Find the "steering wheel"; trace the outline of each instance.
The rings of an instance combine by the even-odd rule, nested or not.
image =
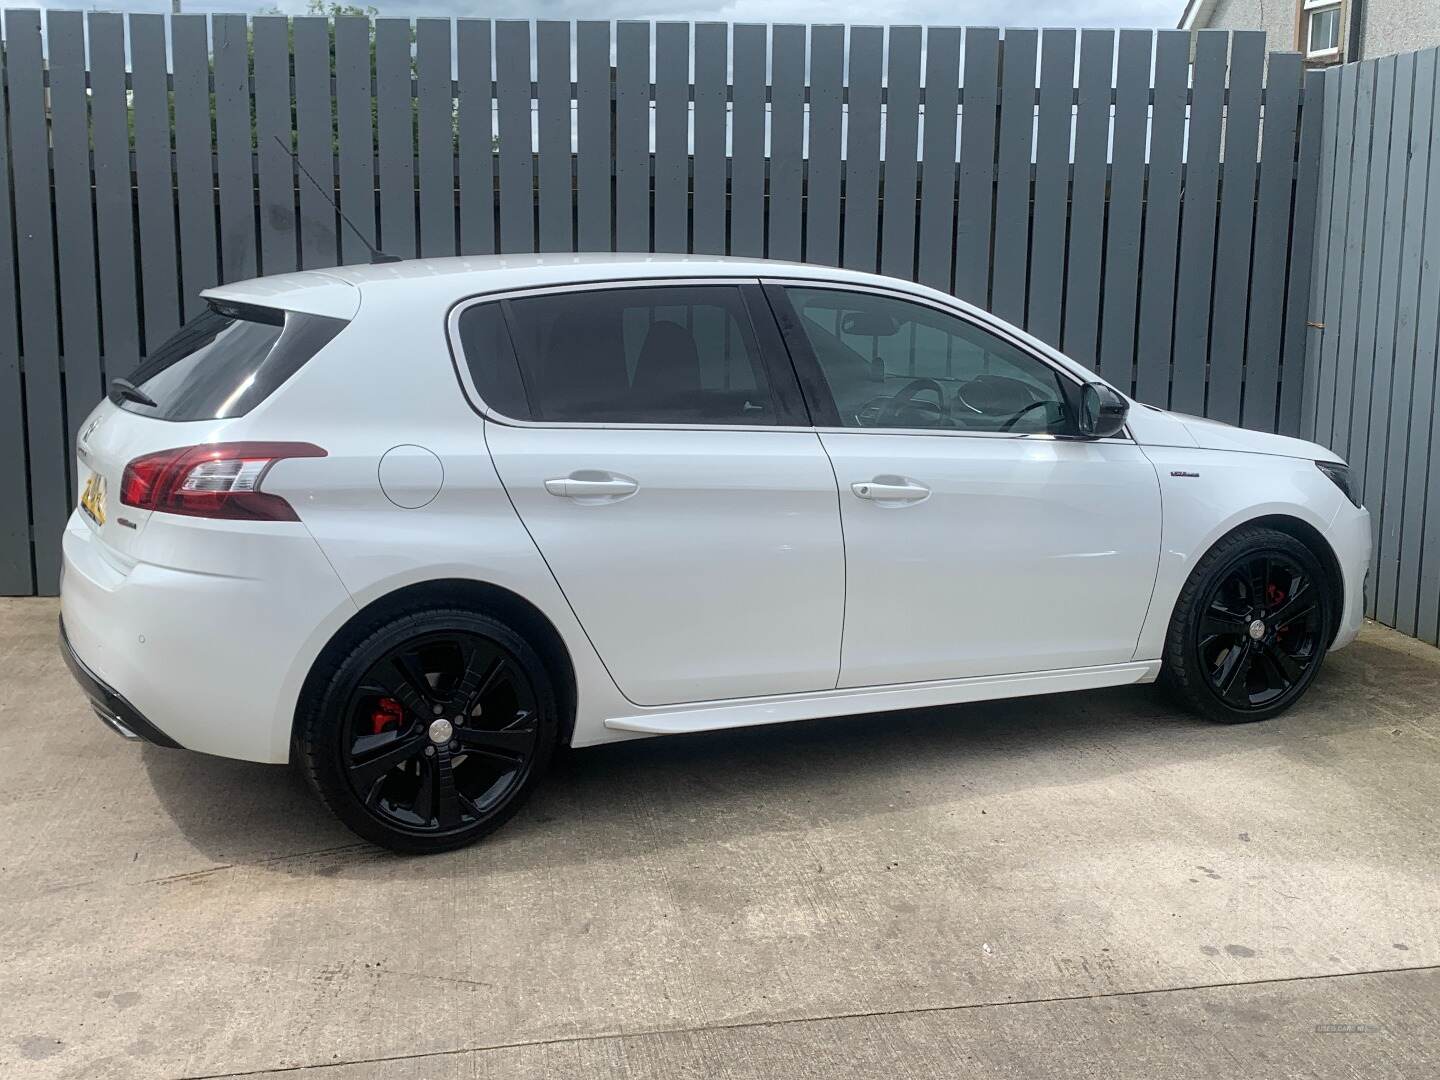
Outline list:
[[[929,391],[936,393],[937,403],[933,408],[939,425],[926,424],[921,426],[943,426],[949,419],[949,412],[943,389],[939,382],[931,378],[922,377],[913,379],[887,400],[880,408],[876,422],[881,426],[896,426],[893,422],[897,420],[902,410],[909,408],[930,408],[929,403],[916,403],[912,400],[918,393]]]
[[[1017,422],[1026,415],[1037,408],[1041,408],[1050,403],[1046,399],[1033,401],[1005,420],[1000,426],[999,430],[1007,432],[1013,429]]]

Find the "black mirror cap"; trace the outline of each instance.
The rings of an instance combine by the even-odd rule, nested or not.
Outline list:
[[[1128,401],[1110,386],[1097,382],[1091,382],[1082,387],[1078,429],[1083,437],[1099,439],[1112,437],[1123,433],[1128,413]]]

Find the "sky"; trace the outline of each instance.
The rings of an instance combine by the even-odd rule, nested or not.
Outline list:
[[[957,0],[627,0],[495,0],[480,6],[469,0],[371,0],[381,15],[542,19],[628,19],[773,23],[842,23],[864,25],[893,25],[902,24],[1000,26],[1174,27],[1180,16],[1185,0]],[[277,7],[289,13],[303,13],[306,0],[182,0],[183,9],[192,12],[250,12]],[[103,0],[94,4],[75,1],[47,6],[107,10],[169,12],[170,0]]]

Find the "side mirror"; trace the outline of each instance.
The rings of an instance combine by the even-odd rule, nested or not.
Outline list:
[[[1092,382],[1082,387],[1078,424],[1079,432],[1083,437],[1096,439],[1112,437],[1123,432],[1128,412],[1128,401],[1116,391],[1104,383]]]

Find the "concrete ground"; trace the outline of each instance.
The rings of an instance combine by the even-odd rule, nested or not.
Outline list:
[[[1177,714],[1148,687],[625,744],[572,754],[517,819],[486,843],[451,855],[409,860],[366,847],[332,821],[291,772],[123,743],[93,719],[56,652],[53,601],[0,601],[0,1077],[179,1078],[296,1073],[301,1080],[569,1077],[1222,1077],[1434,1076],[1440,1057],[1440,652],[1377,627],[1331,660],[1303,706],[1270,724],[1224,728]]]

